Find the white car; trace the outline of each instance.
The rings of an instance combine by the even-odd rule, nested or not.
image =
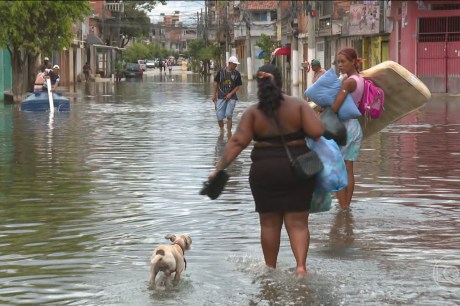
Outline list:
[[[155,60],[147,60],[146,63],[146,67],[149,68],[155,68],[156,64]]]
[[[147,68],[145,60],[138,60],[138,63],[143,71],[146,71]]]

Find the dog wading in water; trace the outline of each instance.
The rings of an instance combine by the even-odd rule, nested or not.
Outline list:
[[[175,272],[174,281],[176,284],[180,279],[181,274],[186,267],[186,261],[184,256],[185,250],[191,249],[190,248],[192,241],[189,235],[175,235],[169,234],[164,237],[174,243],[170,245],[159,245],[153,252],[150,263],[151,263],[151,271],[150,286],[155,286],[155,281],[157,274],[161,271],[168,277]]]

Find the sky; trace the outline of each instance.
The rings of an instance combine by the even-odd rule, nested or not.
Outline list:
[[[196,12],[204,11],[205,6],[204,1],[196,1],[192,0],[184,1],[167,0],[167,5],[162,5],[161,3],[156,5],[155,9],[148,13],[152,21],[152,23],[156,23],[163,20],[163,17],[159,14],[164,13],[167,15],[172,15],[175,11],[179,11],[180,21],[186,24],[196,24]]]

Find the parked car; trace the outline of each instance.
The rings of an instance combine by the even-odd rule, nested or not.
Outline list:
[[[146,63],[146,67],[149,68],[155,68],[156,64],[155,60],[147,60]]]
[[[146,62],[145,60],[138,60],[138,63],[143,71],[145,71],[147,69]]]
[[[143,69],[142,69],[140,64],[134,63],[128,63],[126,66],[125,73],[124,71],[125,78],[129,78],[131,77],[138,78],[142,78],[143,76]]]

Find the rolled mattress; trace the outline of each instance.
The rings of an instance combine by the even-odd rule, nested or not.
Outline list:
[[[378,86],[383,89],[385,95],[384,106],[384,111],[380,117],[376,119],[366,119],[364,116],[359,119],[363,129],[364,139],[380,131],[393,122],[403,117],[409,113],[421,107],[430,99],[431,95],[429,90],[422,81],[404,67],[393,61],[386,61],[361,72],[360,75],[365,78],[370,79]]]

